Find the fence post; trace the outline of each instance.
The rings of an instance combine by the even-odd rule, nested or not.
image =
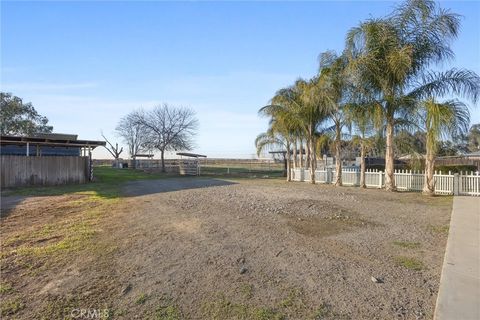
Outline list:
[[[325,183],[328,184],[332,182],[332,168],[326,168],[327,173],[326,178],[326,179]]]
[[[453,195],[459,195],[459,192],[460,178],[458,173],[455,173],[453,179]]]
[[[378,188],[381,189],[383,186],[383,172],[381,171],[378,172],[379,176],[379,184]]]

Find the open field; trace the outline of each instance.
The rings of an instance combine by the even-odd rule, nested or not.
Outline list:
[[[283,177],[283,170],[278,168],[278,166],[269,168],[267,167],[243,166],[226,165],[213,165],[209,166],[201,166],[201,174],[205,176],[223,176],[223,178],[235,177],[256,178],[276,178]]]
[[[426,197],[413,193],[394,194],[381,191],[286,182],[275,179],[177,178],[100,167],[97,171],[98,183],[79,186],[17,190],[1,202],[17,203],[13,209],[3,213],[0,228],[2,239],[2,280],[0,288],[2,317],[9,319],[52,319],[73,317],[72,309],[109,310],[103,315],[112,319],[431,319],[438,288],[451,208],[451,197]]]

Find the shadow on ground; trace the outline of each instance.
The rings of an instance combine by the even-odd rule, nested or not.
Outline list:
[[[22,202],[26,197],[24,196],[17,195],[7,196],[1,195],[0,204],[0,218],[4,218],[8,216],[12,209],[14,209],[16,205]]]
[[[235,184],[235,182],[220,179],[208,178],[196,178],[192,179],[178,178],[169,178],[171,179],[154,180],[132,181],[125,184],[122,188],[122,195],[127,196],[140,196],[159,193],[171,192],[190,189],[214,187],[219,186],[225,186]]]

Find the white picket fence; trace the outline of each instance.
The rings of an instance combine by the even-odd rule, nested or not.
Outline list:
[[[435,186],[435,194],[444,195],[461,195],[480,196],[480,176],[479,172],[475,172],[455,174],[450,173],[435,172],[434,176]],[[395,170],[394,174],[397,190],[402,191],[422,191],[425,177],[425,172],[406,170]],[[385,183],[385,176],[384,172],[376,170],[367,170],[365,176],[366,186],[372,188],[383,188]],[[360,186],[360,171],[356,169],[344,169],[342,172],[342,184],[346,186]],[[334,169],[327,168],[326,170],[315,170],[315,181],[318,183],[324,183],[328,184],[334,182],[336,174]],[[310,171],[307,169],[291,169],[291,176],[293,181],[310,182]]]

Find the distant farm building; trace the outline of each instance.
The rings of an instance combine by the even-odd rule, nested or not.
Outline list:
[[[71,183],[84,183],[93,179],[92,170],[91,151],[96,147],[105,145],[105,141],[78,140],[77,135],[65,134],[37,134],[30,136],[0,136],[1,183],[1,187],[11,187],[35,185],[55,185]]]

